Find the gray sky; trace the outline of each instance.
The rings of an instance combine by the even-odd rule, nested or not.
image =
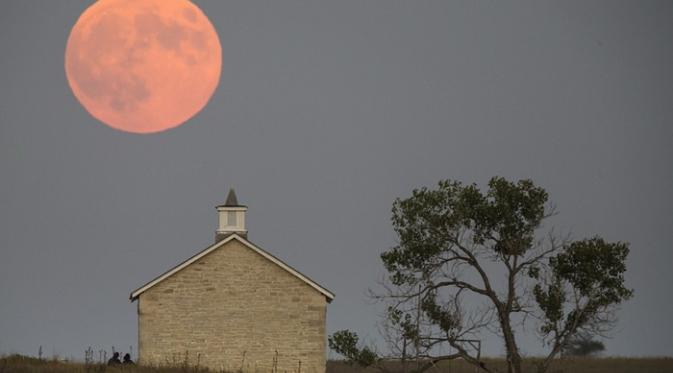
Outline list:
[[[600,233],[605,239],[631,241],[627,280],[637,295],[623,307],[614,337],[606,342],[608,355],[673,355],[673,302],[670,297],[673,230],[673,3],[669,1],[542,2],[440,1],[197,1],[218,31],[223,50],[222,81],[206,109],[178,129],[154,135],[137,135],[115,131],[93,119],[74,98],[65,79],[63,60],[68,32],[89,1],[4,1],[0,21],[0,338],[0,352],[36,354],[38,350],[81,358],[86,347],[127,349],[136,343],[136,307],[127,300],[130,291],[212,243],[217,218],[214,206],[223,201],[230,186],[235,186],[240,201],[249,205],[248,224],[251,239],[337,294],[328,311],[328,332],[350,327],[375,343],[377,312],[364,295],[384,273],[378,255],[396,242],[389,220],[392,200],[409,195],[413,187],[432,186],[442,177],[483,184],[494,174],[512,179],[531,178],[547,190],[561,213],[552,223],[579,238]],[[500,341],[490,338],[485,345],[486,355],[501,355]],[[524,337],[523,348],[529,355],[541,351],[536,340]]]

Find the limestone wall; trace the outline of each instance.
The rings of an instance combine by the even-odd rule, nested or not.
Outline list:
[[[270,373],[274,370],[279,373],[325,373],[325,332],[326,298],[315,289],[237,241],[233,240],[141,294],[138,300],[139,327],[139,363],[156,365],[181,364],[187,359],[189,364],[204,366],[217,370]]]

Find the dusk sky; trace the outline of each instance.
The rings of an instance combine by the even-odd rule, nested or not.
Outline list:
[[[443,178],[484,186],[493,175],[515,180],[528,177],[547,190],[559,213],[544,226],[580,238],[595,236],[631,243],[626,282],[636,295],[620,309],[618,325],[605,342],[607,355],[673,355],[673,248],[673,1],[559,1],[555,2],[431,1],[195,1],[216,28],[223,53],[219,85],[205,108],[182,126],[161,133],[140,135],[112,129],[91,116],[72,94],[64,68],[65,47],[71,28],[91,1],[5,1],[0,16],[0,321],[0,354],[17,353],[36,355],[37,351],[82,359],[86,347],[137,351],[137,307],[127,299],[131,291],[213,243],[217,220],[215,206],[223,202],[231,186],[247,207],[248,238],[336,294],[327,311],[327,333],[349,328],[383,349],[376,326],[381,309],[366,296],[385,275],[379,255],[397,242],[390,221],[392,202],[421,186],[433,187]],[[485,335],[482,355],[499,356],[504,353],[500,339]],[[532,328],[520,344],[525,355],[543,352]]]

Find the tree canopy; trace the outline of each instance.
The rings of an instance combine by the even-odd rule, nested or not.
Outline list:
[[[465,185],[457,181],[441,180],[436,189],[421,188],[413,191],[411,197],[394,201],[392,212],[392,225],[398,237],[398,244],[380,255],[388,276],[384,294],[376,296],[389,304],[385,321],[389,332],[395,335],[390,341],[404,343],[396,351],[409,357],[408,351],[413,350],[412,358],[424,360],[421,370],[440,360],[462,358],[486,371],[492,371],[474,350],[472,342],[493,331],[503,339],[509,372],[521,373],[521,352],[517,344],[517,331],[527,324],[534,323],[549,352],[537,368],[542,373],[573,336],[580,332],[600,333],[609,329],[616,320],[614,312],[617,306],[631,297],[633,292],[624,285],[628,244],[621,242],[608,242],[597,236],[576,241],[556,236],[552,231],[542,232],[543,222],[556,213],[548,202],[548,193],[530,180],[509,181],[496,176],[489,181],[487,190],[483,191],[474,184]],[[348,358],[363,365],[374,365],[379,357],[370,349],[357,348],[357,334],[342,330],[329,338],[330,347]]]
[[[569,356],[577,356],[584,357],[596,354],[606,349],[605,348],[604,344],[600,341],[593,339],[591,335],[586,333],[579,333],[572,337],[566,342],[562,348],[562,354]]]

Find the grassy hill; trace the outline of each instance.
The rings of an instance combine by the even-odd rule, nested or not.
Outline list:
[[[546,373],[673,373],[673,358],[629,358],[608,357],[604,358],[565,358],[557,360]],[[425,373],[476,373],[475,367],[462,360],[444,361],[436,367],[430,369]],[[362,369],[354,366],[350,366],[342,362],[330,361],[328,365],[327,373],[380,373],[372,369]],[[482,360],[489,366],[494,367],[500,372],[506,372],[506,364],[503,358],[486,358]],[[535,365],[535,359],[524,359],[524,368],[526,373],[536,373]],[[391,368],[392,371],[401,372],[401,369]]]
[[[205,373],[210,372],[204,368],[183,366],[167,367],[151,367],[133,366],[113,367],[97,364],[86,365],[82,363],[64,362],[53,360],[40,360],[36,358],[17,355],[12,355],[0,358],[0,373],[67,373],[71,372],[80,373],[109,372],[150,373]],[[548,373],[673,373],[673,358],[627,358],[607,357],[605,358],[566,358],[559,360],[549,369]],[[461,360],[445,362],[427,371],[427,373],[475,373],[475,368]],[[379,371],[372,369],[364,369],[337,361],[329,361],[327,367],[327,373],[378,373]],[[503,359],[485,359],[487,364],[494,367],[500,371],[506,371]],[[526,372],[534,373],[534,359],[529,359],[525,361]],[[399,366],[391,366],[390,371],[402,373]],[[280,373],[298,373],[296,372],[276,372]]]

